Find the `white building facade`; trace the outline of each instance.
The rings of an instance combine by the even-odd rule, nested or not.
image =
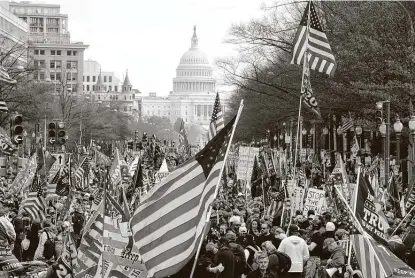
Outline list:
[[[83,93],[89,93],[94,91],[94,87],[98,80],[98,77],[101,73],[101,81],[103,85],[105,90],[113,92],[121,92],[121,83],[120,79],[116,76],[114,72],[106,71],[101,71],[101,65],[96,61],[88,60],[84,62],[83,85]]]
[[[142,117],[145,119],[153,116],[168,117],[173,125],[177,119],[182,118],[187,123],[191,123],[198,124],[205,127],[209,125],[216,95],[216,81],[213,75],[213,70],[207,55],[199,49],[198,42],[198,38],[196,34],[196,26],[194,30],[191,40],[191,46],[189,50],[181,56],[180,62],[176,70],[176,76],[173,80],[173,90],[168,97],[157,97],[155,93],[150,93],[148,97],[143,97],[142,102]],[[224,112],[225,106],[223,102],[222,104]]]

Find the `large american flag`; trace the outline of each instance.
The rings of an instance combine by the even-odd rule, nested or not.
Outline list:
[[[341,129],[343,133],[347,133],[352,127],[353,129],[354,123],[354,122],[351,116],[349,114],[349,117],[344,117],[343,115],[342,120],[342,124]]]
[[[130,222],[135,244],[138,248],[148,271],[148,277],[166,277],[177,273],[192,257],[196,253],[200,240],[203,240],[203,232],[209,208],[215,197],[216,187],[221,178],[220,174],[223,167],[231,134],[236,118],[229,122],[198,154],[173,172],[158,184],[153,187],[143,199],[134,213]]]
[[[333,75],[336,69],[336,62],[326,35],[323,31],[313,3],[310,1],[307,5],[295,37],[293,45],[293,57],[291,63],[301,65],[303,62],[305,53],[308,52],[310,65],[311,69],[331,75]],[[310,13],[310,28],[307,30],[309,11]]]
[[[74,177],[76,182],[74,183],[76,189],[82,191],[86,190],[87,185],[86,184],[86,180],[85,178],[86,174],[84,166],[83,166],[86,161],[87,158],[86,157],[81,161],[83,162],[79,165],[74,174]]]
[[[277,193],[275,197],[271,202],[271,203],[266,210],[265,215],[267,215],[271,217],[276,217],[282,214],[283,207],[285,198],[285,190],[284,186],[281,186],[280,190]]]
[[[360,148],[359,149],[359,145],[357,139],[356,134],[355,134],[352,141],[351,150],[352,157],[356,157]]]
[[[224,126],[224,118],[219,96],[219,93],[217,93],[213,109],[210,125],[209,127],[208,138],[210,141]]]
[[[21,207],[21,211],[26,211],[30,215],[33,220],[37,220],[41,221],[45,219],[46,214],[45,213],[46,206],[46,202],[43,196],[43,189],[42,185],[39,180],[37,173],[36,173],[35,177],[31,186],[30,191],[27,196],[22,202]]]

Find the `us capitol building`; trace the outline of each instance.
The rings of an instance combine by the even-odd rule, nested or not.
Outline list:
[[[209,126],[211,116],[215,100],[216,92],[215,87],[216,81],[213,76],[213,69],[209,62],[207,55],[198,48],[198,38],[196,32],[196,27],[194,27],[193,35],[191,39],[191,46],[189,50],[181,56],[180,62],[176,70],[176,76],[173,80],[173,90],[168,97],[159,97],[154,93],[149,93],[149,96],[143,96],[141,102],[141,115],[144,120],[152,116],[166,117],[170,119],[171,123],[174,124],[178,118],[183,118],[185,123],[192,123],[201,125],[205,128]],[[224,102],[221,100],[223,112],[225,112]]]

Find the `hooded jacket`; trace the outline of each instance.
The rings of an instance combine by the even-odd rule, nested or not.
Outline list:
[[[406,257],[406,247],[403,242],[401,238],[397,235],[393,235],[388,241],[388,246],[391,251],[400,259],[403,261],[405,261]]]
[[[310,256],[309,253],[308,247],[305,241],[301,238],[295,235],[286,238],[281,241],[278,251],[286,254],[290,257],[291,261],[291,269],[287,272],[303,272],[304,262],[308,260]]]
[[[339,268],[344,266],[346,262],[345,259],[345,252],[342,246],[338,246],[331,252],[332,254],[330,258],[331,260],[329,267],[332,267]]]

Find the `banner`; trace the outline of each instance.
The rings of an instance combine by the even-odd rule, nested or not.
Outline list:
[[[307,216],[307,212],[312,209],[315,213],[315,215],[321,215],[322,213],[322,205],[325,199],[325,191],[312,188],[309,188],[306,199],[304,205],[303,215]]]
[[[259,157],[259,148],[249,147],[244,147],[240,146],[239,149],[237,171],[237,176],[239,180],[245,180],[250,181],[251,179],[252,171],[254,163],[255,157]]]
[[[292,208],[293,212],[296,212],[298,210],[303,210],[303,202],[305,191],[305,189],[300,187],[296,187],[293,192],[292,203]]]
[[[389,226],[383,214],[382,205],[375,198],[375,194],[370,184],[364,176],[361,174],[356,188],[357,192],[356,209],[355,214],[357,218],[361,224],[364,230],[377,241],[381,243],[386,243],[385,232],[389,227]]]
[[[72,273],[73,266],[77,264],[77,252],[76,245],[73,238],[72,232],[68,232],[66,237],[64,241],[64,244],[61,256],[58,258],[57,262],[56,275],[58,278],[62,278],[73,277],[73,271]]]
[[[12,194],[16,195],[18,194],[23,195],[29,188],[29,187],[32,183],[37,167],[37,157],[36,153],[32,155],[28,161],[18,173],[16,177],[11,185],[9,189]]]

